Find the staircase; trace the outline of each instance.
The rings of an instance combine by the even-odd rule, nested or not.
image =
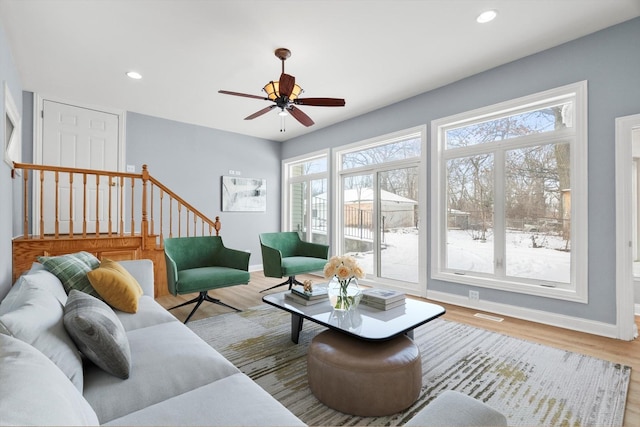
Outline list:
[[[13,281],[29,268],[39,255],[57,255],[86,250],[98,257],[115,260],[150,259],[154,262],[155,296],[168,295],[163,245],[164,237],[180,237],[218,235],[221,227],[219,216],[212,220],[203,214],[149,174],[145,164],[140,174],[18,163],[14,163],[13,178],[22,180],[22,211],[23,233],[12,241]]]

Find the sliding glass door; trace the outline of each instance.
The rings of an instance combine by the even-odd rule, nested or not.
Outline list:
[[[420,181],[419,177],[422,143],[422,133],[411,133],[399,137],[372,142],[336,153],[338,167],[338,202],[341,207],[336,213],[337,227],[336,233],[340,253],[354,256],[367,274],[367,279],[391,287],[418,290],[422,270],[426,270],[424,248],[420,241],[424,236],[424,227],[420,220]]]

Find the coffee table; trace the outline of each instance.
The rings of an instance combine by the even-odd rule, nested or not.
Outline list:
[[[380,310],[361,303],[356,309],[345,312],[334,311],[329,302],[328,297],[324,302],[307,306],[297,304],[285,299],[285,295],[288,291],[266,295],[262,299],[265,303],[291,313],[291,340],[297,344],[304,319],[308,320],[339,332],[367,341],[387,341],[404,334],[412,338],[414,329],[444,314],[446,310],[442,306],[418,300],[407,298],[405,305],[387,310]]]

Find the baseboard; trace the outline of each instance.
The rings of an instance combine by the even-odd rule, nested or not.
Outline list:
[[[477,301],[470,301],[467,297],[436,291],[431,291],[427,290],[427,298],[436,301],[507,316],[529,321],[572,330],[618,339],[618,329],[616,325],[580,318],[537,310],[513,306],[505,304],[481,300]],[[636,314],[640,309],[640,305],[636,305]]]
[[[262,271],[263,269],[263,265],[261,264],[257,264],[259,265],[249,265],[249,270],[247,271],[251,272]]]

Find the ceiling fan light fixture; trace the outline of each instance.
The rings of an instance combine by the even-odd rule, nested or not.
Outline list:
[[[274,101],[280,97],[279,88],[279,81],[271,81],[264,86],[263,90],[267,95],[270,100]],[[290,100],[292,101],[298,98],[298,96],[304,91],[300,86],[296,84],[293,89],[289,97]]]
[[[479,23],[486,23],[490,22],[496,18],[497,16],[497,11],[495,10],[489,10],[482,12],[475,20]]]
[[[262,89],[266,97],[224,90],[217,91],[224,94],[263,100],[272,102],[273,104],[254,113],[244,118],[244,120],[252,120],[265,114],[277,107],[282,111],[278,112],[281,122],[281,132],[285,131],[284,124],[286,117],[290,115],[302,125],[308,127],[314,124],[313,120],[296,105],[308,106],[341,107],[345,107],[345,100],[340,98],[328,98],[324,97],[310,98],[299,98],[299,95],[305,91],[297,84],[294,76],[285,73],[284,64],[285,60],[291,56],[291,52],[285,48],[279,48],[274,51],[277,58],[281,60],[282,64],[282,72],[278,81],[269,81]],[[279,90],[282,82],[282,92]]]

